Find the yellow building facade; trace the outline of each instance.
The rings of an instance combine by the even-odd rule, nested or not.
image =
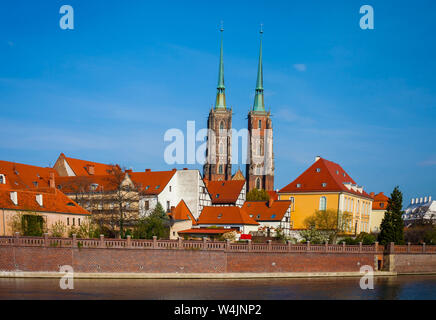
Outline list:
[[[364,191],[362,187],[358,186],[341,167],[337,164],[318,157],[314,164],[294,181],[279,191],[279,200],[290,200],[294,203],[291,215],[291,228],[294,230],[306,229],[305,220],[312,215],[318,210],[332,210],[337,211],[340,216],[344,213],[349,214],[350,219],[349,223],[344,227],[347,234],[358,234],[362,232],[370,233],[370,220],[372,208],[372,198]]]

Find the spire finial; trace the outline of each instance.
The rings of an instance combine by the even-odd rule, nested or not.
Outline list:
[[[260,24],[260,44],[259,55],[258,70],[256,86],[255,93],[255,99],[253,107],[253,111],[264,112],[265,112],[264,99],[263,78],[262,52],[262,40],[263,28],[263,24]]]
[[[223,32],[224,30],[223,21],[221,21],[220,31],[221,33],[221,43],[220,50],[219,71],[218,82],[217,91],[217,95],[216,100],[215,109],[226,109],[225,93],[224,76],[224,72],[223,51]]]

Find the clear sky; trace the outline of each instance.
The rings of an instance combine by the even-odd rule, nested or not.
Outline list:
[[[165,131],[171,128],[185,129],[187,119],[196,121],[197,129],[205,127],[209,110],[215,99],[218,67],[220,20],[224,21],[224,59],[227,104],[233,107],[233,124],[236,129],[246,127],[246,114],[253,103],[259,44],[259,23],[265,24],[263,46],[265,103],[273,115],[276,188],[281,188],[293,180],[312,163],[317,155],[338,163],[367,191],[390,193],[399,184],[407,202],[412,197],[431,195],[436,198],[436,42],[436,0],[401,1],[397,0],[297,1],[90,1],[81,0],[47,1],[16,0],[0,2],[0,159],[44,166],[53,165],[59,154],[106,163],[117,163],[139,171],[149,167],[154,170],[171,169],[163,160]],[[373,5],[375,12],[375,30],[361,30],[359,7],[365,4]],[[61,30],[59,9],[64,3],[74,7],[75,30]]]

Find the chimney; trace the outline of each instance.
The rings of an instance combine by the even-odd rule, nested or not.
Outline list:
[[[371,198],[374,198],[375,197],[375,193],[373,192],[371,192],[370,195]]]
[[[151,172],[151,169],[145,169],[145,172]]]
[[[315,162],[318,162],[316,161],[320,160],[321,157],[320,156],[316,156],[315,158]]]
[[[132,173],[133,170],[131,169],[127,169],[126,168],[125,173]]]
[[[178,170],[175,168],[173,168],[172,171],[175,172]]]
[[[36,201],[42,208],[43,204],[43,195],[41,194],[37,194],[36,197]]]
[[[93,165],[87,165],[89,175],[94,175],[95,173],[95,166]]]
[[[49,185],[50,188],[55,188],[55,176],[54,172],[50,172]]]
[[[17,193],[16,191],[12,191],[11,193],[10,191],[10,197],[11,201],[15,204],[13,205],[18,205],[18,200]]]
[[[188,168],[183,168],[183,170],[188,170]]]
[[[271,197],[268,203],[268,207],[271,208],[274,202],[274,199],[272,198]]]

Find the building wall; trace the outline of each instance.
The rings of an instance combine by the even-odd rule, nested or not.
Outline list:
[[[386,210],[372,210],[371,214],[370,225],[370,231],[373,232],[379,232],[380,230],[380,226],[385,214]]]
[[[176,221],[172,226],[170,230],[170,240],[175,240],[179,238],[179,236],[178,232],[183,230],[187,230],[192,228],[192,221],[190,220],[184,220],[180,221]]]
[[[43,216],[45,221],[48,229],[50,229],[55,222],[61,221],[68,227],[73,226],[73,221],[76,228],[82,223],[88,219],[88,215],[66,214],[60,213],[38,212],[37,215]],[[6,210],[0,209],[0,235],[5,236],[13,236],[14,231],[11,227],[11,223],[13,218],[21,214],[35,214],[29,212],[13,210]],[[67,234],[63,235],[67,237]]]
[[[304,220],[315,213],[315,211],[320,209],[320,201],[321,197],[325,197],[327,202],[326,205],[326,209],[337,210],[341,212],[347,212],[352,213],[353,220],[348,227],[348,233],[354,233],[357,224],[357,234],[361,232],[370,232],[370,219],[372,208],[372,200],[347,193],[295,193],[293,194],[279,194],[279,200],[289,200],[294,199],[294,210],[291,215],[291,224],[294,229],[304,229],[305,227]]]

